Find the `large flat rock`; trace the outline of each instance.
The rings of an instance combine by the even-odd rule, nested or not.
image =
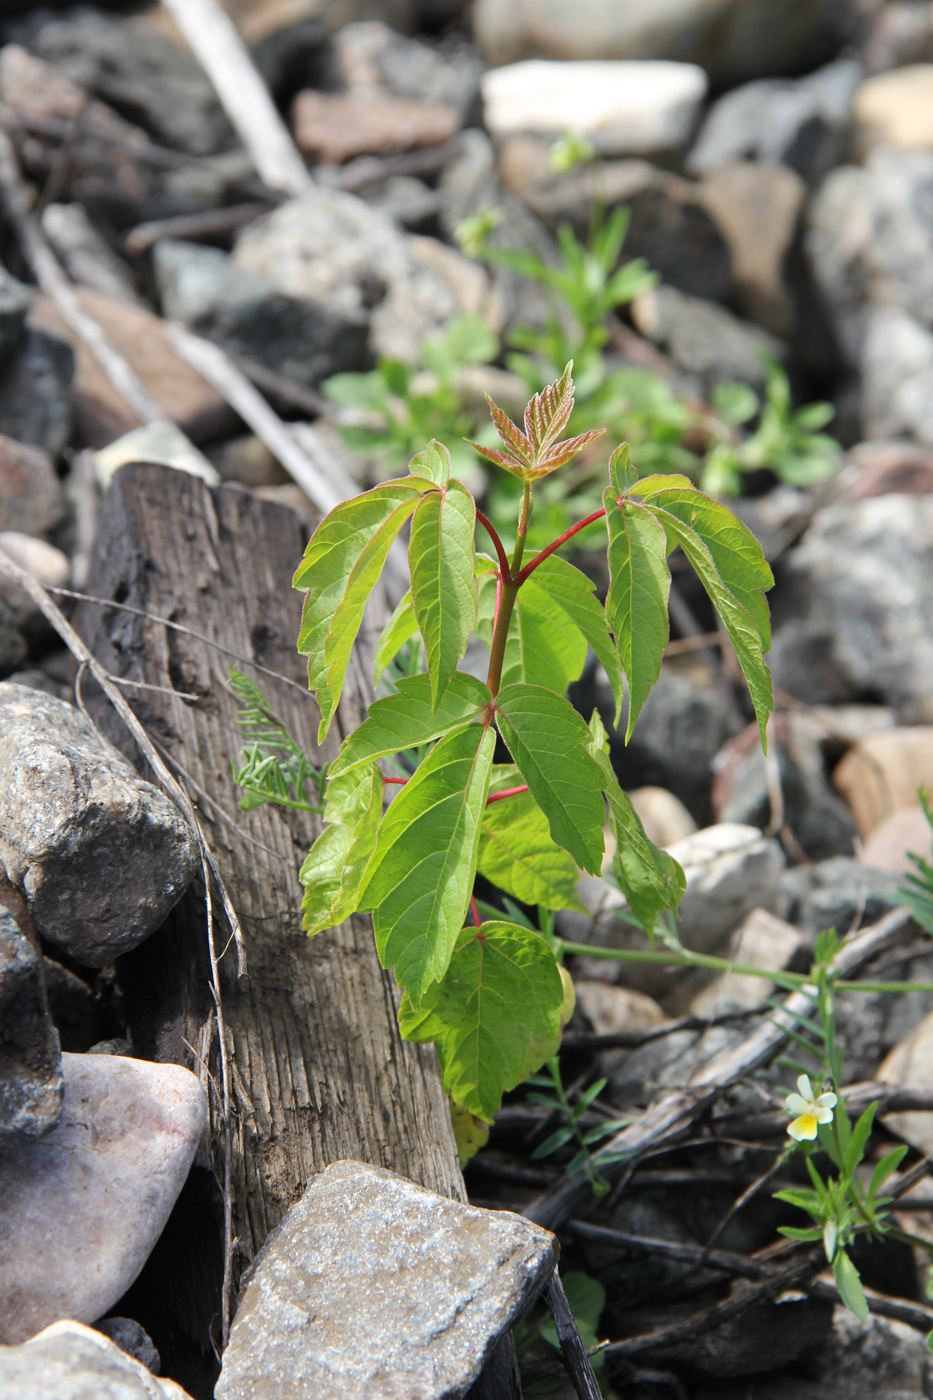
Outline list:
[[[222,1400],[452,1400],[464,1395],[505,1330],[530,1306],[557,1262],[558,1246],[555,1236],[514,1214],[477,1209],[443,1198],[383,1169],[343,1160],[314,1177],[259,1253],[241,1297],[215,1396]]]
[[[38,1142],[0,1154],[0,1344],[20,1343],[54,1322],[69,1318],[91,1323],[108,1311],[135,1280],[158,1238],[185,1181],[207,1118],[206,1096],[197,1077],[181,1067],[107,1055],[63,1055],[65,1093],[60,1124]],[[0,1371],[0,1396],[7,1394]]]

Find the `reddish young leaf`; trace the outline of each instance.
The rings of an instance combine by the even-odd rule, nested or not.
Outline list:
[[[560,379],[532,398],[525,409],[524,422],[526,434],[534,445],[535,451],[539,453],[555,440],[570,418],[574,404],[574,387],[571,375],[573,364],[569,361]]]
[[[587,431],[573,438],[552,444],[538,459],[535,465],[527,475],[534,478],[548,474],[564,464],[591,442],[597,439],[606,431],[601,428]]]
[[[510,454],[529,467],[533,465],[535,458],[535,449],[532,443],[493,400],[487,392],[485,398],[499,435]]]

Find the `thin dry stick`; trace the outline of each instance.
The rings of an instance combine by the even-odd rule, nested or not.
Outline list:
[[[551,1314],[561,1349],[561,1355],[579,1400],[601,1400],[602,1393],[580,1335],[557,1268],[555,1267],[543,1294],[546,1305]]]
[[[314,183],[271,97],[231,19],[216,0],[163,0],[164,5],[180,28],[210,80],[224,109],[250,155],[258,173],[268,187],[296,196],[314,187]]]
[[[637,1121],[611,1139],[592,1159],[598,1171],[612,1180],[623,1172],[624,1163],[665,1141],[682,1134],[719,1091],[771,1060],[795,1025],[792,1014],[811,1015],[815,1005],[805,989],[792,993],[775,1013],[754,1030],[740,1045],[712,1059],[685,1090],[676,1091],[655,1102]],[[907,908],[897,908],[841,946],[830,967],[838,977],[853,970],[888,947],[913,917]],[[586,1172],[576,1172],[530,1204],[522,1214],[551,1230],[559,1228],[590,1196],[590,1178]]]
[[[71,285],[31,213],[12,144],[8,136],[0,128],[0,197],[20,240],[25,255],[41,288],[54,302],[67,323],[88,348],[128,406],[143,424],[172,422],[146,388],[126,359],[114,346],[98,323],[82,307]],[[217,479],[213,468],[202,458],[205,467],[213,480]]]

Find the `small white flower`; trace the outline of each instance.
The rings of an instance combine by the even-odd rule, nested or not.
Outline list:
[[[831,1092],[822,1093],[817,1099],[807,1075],[801,1075],[797,1080],[798,1093],[791,1093],[786,1097],[785,1104],[787,1111],[796,1116],[787,1129],[789,1135],[797,1141],[816,1139],[818,1125],[831,1123],[833,1116],[833,1110],[837,1101],[836,1095]]]

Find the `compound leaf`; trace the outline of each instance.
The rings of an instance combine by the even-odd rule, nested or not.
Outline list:
[[[561,1035],[562,980],[552,953],[539,934],[503,921],[493,921],[462,930],[443,981],[428,988],[418,1008],[406,992],[398,1015],[403,1038],[419,1042],[434,1041],[443,1074],[443,1086],[455,1102],[479,1118],[491,1123],[504,1092],[519,1085],[556,1053]]]
[[[481,716],[491,699],[488,688],[473,676],[458,672],[452,678],[436,711],[432,707],[430,679],[425,673],[398,681],[397,692],[369,705],[368,717],[344,742],[330,772],[332,776],[348,773],[360,765],[429,743]]]
[[[531,588],[547,595],[553,604],[559,605],[566,619],[562,626],[575,628],[592,649],[608,675],[616,701],[616,725],[619,719],[623,697],[622,668],[618,651],[610,633],[606,612],[594,594],[594,584],[581,571],[555,554],[539,565],[520,590],[517,601],[520,605],[527,589]],[[577,671],[568,682],[578,679],[581,671]],[[550,688],[559,688],[551,682]]]
[[[762,744],[766,748],[766,725],[773,703],[771,675],[763,660],[761,633],[756,621],[725,584],[706,545],[694,531],[673,514],[659,510],[659,517],[670,535],[679,542],[721,619],[733,646],[747,683],[761,734]]]
[[[374,687],[377,685],[385,669],[395,659],[401,648],[419,631],[409,590],[402,598],[380,635],[376,643],[374,663]]]
[[[305,888],[302,904],[303,928],[312,935],[341,923],[355,908],[361,880],[372,851],[382,814],[383,785],[381,773],[374,764],[367,769],[361,767],[350,774],[330,780],[325,806],[325,818],[329,823],[315,842],[301,868],[300,879]]]
[[[753,618],[759,631],[763,649],[767,651],[771,645],[769,608],[763,592],[773,587],[774,579],[759,542],[745,524],[724,504],[691,486],[683,489],[663,489],[651,493],[649,505],[676,517],[696,534],[705,544],[726,587]],[[635,490],[641,494],[644,483],[640,482]]]
[[[553,839],[571,853],[577,864],[594,874],[599,872],[604,846],[603,831],[604,810],[599,769],[587,749],[590,736],[587,726],[568,701],[544,687],[519,683],[502,687],[497,700],[498,729],[535,800],[547,815]]]
[[[322,717],[317,742],[323,741],[340,698],[345,673],[368,598],[379,577],[392,542],[426,491],[437,490],[429,481],[412,477],[403,480],[391,481],[335,507],[316,528],[294,577],[293,587],[307,592],[298,643],[298,652],[308,655],[309,688],[316,693]]]
[[[594,711],[590,724],[591,743],[590,751],[600,770],[609,810],[609,822],[616,844],[613,871],[633,913],[651,938],[658,914],[667,910],[675,913],[687,887],[684,872],[676,860],[649,840],[629,798],[620,787],[607,752],[606,734],[598,713]]]
[[[482,817],[489,785],[495,740],[493,729],[471,724],[442,738],[392,804],[383,819],[362,888],[359,907],[373,912],[373,928],[382,966],[395,969],[397,981],[408,991],[412,1004],[417,1006],[429,984],[444,977],[456,939],[464,922],[474,878]]]
[[[578,873],[570,854],[551,839],[547,818],[527,791],[487,803],[483,816],[477,870],[505,893],[524,903],[555,910],[571,909],[587,913],[576,892]],[[515,765],[496,765],[490,795],[521,785],[521,775]]]
[[[639,713],[660,672],[662,658],[669,639],[668,606],[671,579],[667,561],[667,538],[664,530],[650,510],[626,500],[617,505],[611,488],[604,493],[609,540],[608,554],[610,581],[606,607],[608,618],[617,642],[622,665],[628,678],[629,702],[626,742],[630,738]]]
[[[442,489],[446,487],[450,476],[450,453],[446,446],[433,438],[423,450],[415,455],[408,464],[411,475],[429,480]]]
[[[412,522],[409,550],[412,602],[420,630],[425,643],[434,705],[438,704],[447,684],[466,648],[477,619],[477,596],[475,542],[475,506],[471,495],[460,482],[453,480],[443,489],[424,496],[417,505]]]

